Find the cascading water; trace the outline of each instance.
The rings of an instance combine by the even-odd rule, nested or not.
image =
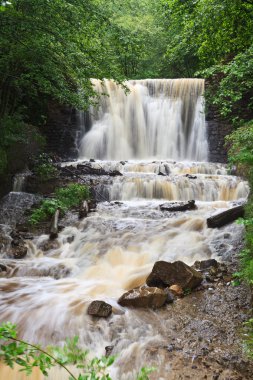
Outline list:
[[[81,343],[95,355],[104,355],[106,346],[113,346],[112,354],[118,356],[111,370],[112,380],[134,380],[138,370],[144,365],[155,365],[157,370],[151,379],[168,379],[170,364],[161,348],[154,358],[151,351],[168,345],[169,334],[175,334],[175,322],[166,316],[166,308],[158,311],[126,309],[118,305],[117,300],[126,290],[142,285],[157,260],[173,261],[182,260],[191,265],[196,260],[227,257],[233,248],[233,241],[241,235],[242,227],[236,224],[229,225],[220,230],[207,228],[206,218],[216,212],[227,209],[245,200],[248,194],[248,184],[239,178],[228,175],[226,166],[204,162],[175,162],[170,159],[207,160],[207,145],[203,109],[203,80],[149,80],[128,82],[131,93],[126,95],[123,89],[106,80],[103,85],[98,81],[93,81],[96,91],[108,93],[101,100],[101,107],[92,110],[92,127],[82,140],[81,156],[119,160],[115,161],[97,161],[89,165],[94,167],[120,171],[122,175],[115,178],[107,177],[89,177],[96,182],[95,191],[112,202],[100,202],[96,211],[80,222],[74,214],[74,224],[63,229],[53,247],[48,244],[48,236],[42,235],[31,241],[27,241],[28,255],[25,260],[2,260],[7,268],[6,278],[0,278],[0,288],[3,294],[0,304],[0,320],[9,320],[18,324],[21,335],[27,340],[44,344],[60,344],[68,336],[79,335]],[[88,304],[95,299],[103,300],[113,305],[113,315],[107,320],[96,320],[87,315]],[[181,213],[161,211],[159,205],[165,202],[195,199],[197,209]],[[3,367],[0,371],[0,378],[20,380],[25,378]],[[50,380],[69,378],[65,374],[55,369],[50,372]],[[81,160],[77,162],[63,165],[77,165]],[[33,379],[41,378],[35,372]],[[119,161],[131,158],[131,162]]]
[[[131,91],[127,94],[124,88],[108,80],[103,81],[93,80],[93,84],[97,93],[102,96],[101,102],[98,108],[93,107],[90,112],[91,116],[91,129],[84,137],[81,143],[81,156],[115,160],[150,158],[155,157],[164,159],[169,158],[177,160],[187,159],[201,161],[206,161],[208,157],[208,146],[206,138],[204,107],[204,79],[178,79],[172,80],[168,79],[156,80],[149,80],[129,81],[124,84]]]

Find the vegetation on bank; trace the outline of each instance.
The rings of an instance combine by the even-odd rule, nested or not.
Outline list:
[[[240,266],[240,270],[237,274],[240,278],[247,282],[253,290],[253,196],[252,192],[253,188],[253,122],[251,122],[234,131],[231,135],[227,136],[227,144],[229,148],[229,161],[231,165],[236,165],[238,173],[248,179],[251,191],[249,197],[247,205],[245,207],[245,217],[240,222],[244,224],[245,228],[245,245],[240,254],[241,258]],[[253,320],[252,318],[244,324],[244,331],[243,338],[245,346],[245,349],[248,355],[253,358]]]
[[[245,218],[241,221],[245,226],[245,247],[241,253],[241,265],[240,276],[244,279],[251,285],[253,285],[253,196],[252,192],[253,186],[253,122],[252,122],[234,131],[231,135],[227,136],[227,144],[229,147],[229,161],[232,165],[236,165],[238,173],[247,178],[251,189],[251,191],[246,208]]]
[[[63,214],[68,210],[73,207],[79,205],[81,201],[88,200],[90,197],[89,189],[87,186],[76,183],[72,183],[65,187],[56,189],[55,194],[53,198],[43,200],[39,207],[33,209],[32,213],[28,221],[33,225],[35,225],[42,221],[48,220],[50,218],[55,214],[56,210],[60,210],[61,214]]]
[[[108,373],[108,368],[114,363],[115,357],[111,356],[107,357],[89,359],[87,350],[81,349],[78,344],[78,336],[71,339],[67,339],[63,347],[48,347],[45,349],[39,346],[29,343],[18,338],[16,327],[13,323],[8,322],[0,324],[0,359],[4,361],[6,365],[13,368],[15,363],[21,367],[19,371],[24,371],[27,375],[31,375],[34,368],[38,367],[44,376],[48,376],[50,368],[58,366],[64,369],[68,374],[70,380],[112,380]],[[155,370],[152,368],[147,368],[143,367],[137,376],[136,380],[149,380],[148,374]],[[73,374],[68,365],[74,365],[75,371],[82,372],[77,375]]]

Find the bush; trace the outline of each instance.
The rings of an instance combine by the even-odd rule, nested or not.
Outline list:
[[[32,164],[34,173],[38,177],[40,181],[46,181],[51,179],[58,175],[58,171],[56,167],[55,167],[51,158],[48,154],[44,153],[42,153],[37,157],[33,160]]]
[[[89,189],[87,186],[79,184],[71,184],[64,188],[58,188],[55,193],[55,198],[43,200],[42,204],[36,209],[32,213],[31,217],[29,218],[29,222],[33,225],[35,225],[42,221],[46,220],[54,215],[54,214],[58,208],[63,215],[68,209],[77,205],[82,201],[88,199],[90,195],[89,193]]]

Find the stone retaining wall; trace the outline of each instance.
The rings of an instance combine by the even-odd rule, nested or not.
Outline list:
[[[225,142],[225,136],[231,133],[233,127],[229,123],[225,121],[221,121],[216,110],[209,110],[206,116],[207,129],[207,133],[209,148],[209,161],[214,162],[227,163],[227,152],[224,146]]]

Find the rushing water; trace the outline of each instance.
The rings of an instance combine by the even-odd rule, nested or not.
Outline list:
[[[98,108],[93,107],[90,112],[92,125],[90,130],[84,137],[81,144],[81,156],[118,160],[134,158],[147,158],[156,157],[164,159],[169,158],[180,160],[184,159],[195,160],[207,160],[208,154],[208,147],[206,139],[204,108],[204,79],[180,79],[174,80],[164,79],[162,80],[147,80],[131,81],[124,83],[131,92],[127,95],[125,90],[112,81],[106,80],[102,83],[97,80],[93,80],[94,87],[99,94],[105,94]]]
[[[207,228],[206,220],[208,216],[244,201],[248,194],[248,184],[239,178],[229,175],[225,165],[202,162],[175,162],[170,159],[180,158],[205,159],[207,152],[205,136],[205,126],[197,112],[199,100],[203,94],[202,81],[197,81],[191,98],[187,91],[192,88],[193,81],[188,80],[182,83],[170,81],[152,81],[130,82],[135,94],[126,99],[123,91],[110,82],[106,81],[107,88],[115,92],[116,102],[122,101],[119,124],[123,122],[124,131],[119,132],[111,122],[119,113],[113,97],[104,99],[100,116],[94,116],[94,124],[83,140],[82,147],[84,156],[124,159],[132,155],[137,157],[156,156],[168,155],[165,160],[99,161],[92,164],[96,167],[119,170],[123,176],[99,178],[95,191],[111,202],[100,202],[96,211],[80,221],[72,214],[72,224],[61,232],[54,246],[45,251],[48,236],[42,235],[31,241],[27,241],[28,255],[25,260],[2,260],[8,268],[6,278],[0,278],[0,288],[3,295],[0,302],[0,320],[17,322],[21,335],[27,340],[44,344],[60,343],[68,336],[79,335],[81,344],[88,348],[93,355],[104,355],[106,346],[113,346],[112,353],[118,356],[111,370],[113,380],[133,380],[140,366],[154,364],[162,369],[160,373],[169,373],[169,363],[164,364],[162,356],[152,357],[149,350],[158,345],[166,345],[166,331],[174,328],[174,324],[158,311],[133,310],[118,306],[117,299],[127,290],[142,285],[157,260],[173,261],[180,259],[191,265],[196,260],[227,257],[231,252],[234,239],[241,234],[241,227],[233,223],[219,230]],[[159,125],[155,122],[138,125],[137,142],[135,153],[131,153],[133,136],[121,141],[118,133],[131,133],[126,130],[125,119],[136,112],[131,108],[143,91],[146,98],[155,96],[154,105],[149,98],[139,102],[139,107],[147,107],[144,113],[147,120],[152,113],[148,107],[154,107],[154,119],[158,120],[158,112],[163,119]],[[94,319],[87,315],[87,306],[95,299],[103,300],[113,305],[113,314],[108,320]],[[181,213],[161,211],[159,205],[167,202],[196,199],[197,209]],[[159,110],[163,102],[170,111],[168,119],[181,121],[173,125],[170,139],[163,139],[157,151],[157,139],[150,141],[148,136],[158,136],[160,128],[171,128],[165,112]],[[4,368],[0,372],[1,378],[12,379],[24,379],[19,375]],[[50,376],[51,380],[68,378],[61,371],[53,370]],[[192,144],[193,132],[195,148],[186,148],[186,144]],[[190,103],[185,106],[180,99],[184,96]],[[146,139],[138,140],[141,130]],[[173,95],[174,99],[169,100],[164,97]],[[34,380],[42,377],[34,373]],[[102,140],[106,144],[102,153]],[[155,380],[166,377],[156,375]],[[202,130],[195,131],[196,124]],[[183,138],[178,139],[179,134],[184,134]],[[115,147],[115,140],[120,143]]]

